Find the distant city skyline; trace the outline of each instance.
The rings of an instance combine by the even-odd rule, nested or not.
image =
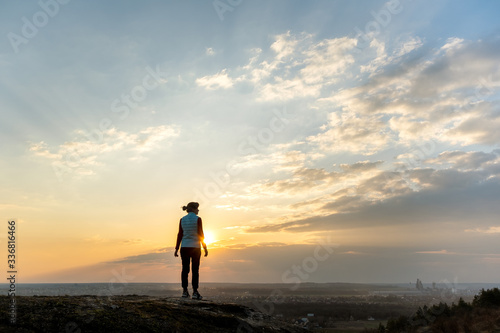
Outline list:
[[[1,16],[0,68],[1,156],[0,216],[4,223],[0,245],[7,251],[7,221],[17,221],[18,283],[57,282],[180,282],[180,262],[173,254],[182,205],[198,200],[210,254],[201,260],[201,282],[290,283],[291,287],[307,282],[406,283],[419,279],[426,283],[492,283],[499,280],[500,194],[500,30],[498,1],[298,1],[120,1],[42,0],[34,2],[5,2]]]

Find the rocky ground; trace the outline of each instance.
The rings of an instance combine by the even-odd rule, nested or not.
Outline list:
[[[11,299],[7,296],[0,297],[0,332],[58,332],[71,333],[104,332],[108,333],[117,332],[145,332],[248,332],[305,332],[302,328],[286,323],[241,305],[227,303],[176,298],[166,298],[146,296],[129,295],[111,297],[89,296],[16,296],[15,301],[15,311],[11,310]],[[10,323],[10,316],[14,312],[16,321],[14,325]]]

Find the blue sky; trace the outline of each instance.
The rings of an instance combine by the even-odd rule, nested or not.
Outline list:
[[[213,252],[202,265],[207,281],[283,282],[289,268],[310,263],[319,243],[336,244],[326,260],[317,262],[305,281],[403,282],[417,280],[432,281],[492,282],[499,273],[498,237],[500,154],[499,146],[500,26],[496,18],[500,8],[497,1],[206,1],[41,1],[5,3],[1,16],[0,69],[0,135],[2,180],[0,214],[3,220],[17,218],[24,273],[28,281],[106,282],[114,270],[128,269],[137,281],[176,282],[179,263],[171,256],[182,205],[198,199],[206,228],[214,235]]]

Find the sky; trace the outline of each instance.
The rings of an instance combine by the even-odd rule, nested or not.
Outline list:
[[[201,282],[284,282],[297,289],[302,282],[410,283],[420,279],[425,283],[498,282],[500,278],[500,107],[500,2],[492,0],[302,1],[226,0],[204,1],[120,1],[44,0],[4,2],[0,17],[0,179],[0,245],[7,255],[8,221],[16,220],[16,266],[18,283],[57,282],[180,282],[180,259],[173,256],[182,205],[198,201],[210,254],[201,260]],[[1,269],[8,271],[5,258]]]

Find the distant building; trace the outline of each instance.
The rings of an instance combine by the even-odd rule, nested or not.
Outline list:
[[[423,285],[420,279],[417,279],[416,285],[416,289],[420,291],[423,291],[424,289]]]

